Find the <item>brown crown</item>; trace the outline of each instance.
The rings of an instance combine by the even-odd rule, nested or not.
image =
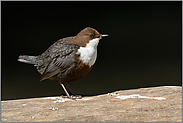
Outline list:
[[[89,41],[96,38],[100,38],[101,34],[96,30],[92,28],[88,27],[86,27],[86,28],[82,30],[74,37],[73,36],[72,43],[75,44],[76,44],[83,47],[86,46],[87,43],[89,43]]]

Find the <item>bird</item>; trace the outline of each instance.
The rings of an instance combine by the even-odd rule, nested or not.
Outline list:
[[[88,74],[91,70],[96,60],[97,56],[97,47],[100,39],[104,37],[108,36],[108,34],[100,34],[96,29],[89,27],[87,27],[82,30],[75,36],[72,36],[64,38],[58,40],[54,43],[44,52],[40,55],[34,56],[24,55],[20,55],[18,59],[18,61],[24,63],[31,64],[35,66],[37,70],[41,75],[40,81],[47,80],[45,79],[54,80],[58,82],[59,82],[66,94],[65,98],[76,99],[80,99],[83,97],[80,95],[73,95],[73,94],[68,84],[70,82],[81,79],[82,78]]]

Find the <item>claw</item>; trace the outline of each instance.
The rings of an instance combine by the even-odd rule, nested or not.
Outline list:
[[[63,96],[62,94],[62,98],[67,98],[75,100],[76,99],[82,99],[82,96],[78,95],[73,96],[75,95],[67,96]]]

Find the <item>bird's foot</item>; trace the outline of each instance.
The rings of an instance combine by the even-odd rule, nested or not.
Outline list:
[[[62,98],[67,98],[75,100],[76,99],[82,99],[82,96],[81,95],[77,95],[65,96],[62,95]]]
[[[70,98],[73,99],[82,99],[82,96],[80,95],[71,95]]]

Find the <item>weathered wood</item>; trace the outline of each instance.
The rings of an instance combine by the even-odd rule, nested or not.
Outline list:
[[[93,96],[85,97],[82,99],[74,100],[64,99],[57,97],[57,99],[39,98],[25,99],[17,100],[1,101],[1,121],[4,122],[182,122],[182,87],[169,87],[165,86],[163,87],[141,88],[140,89],[124,90],[118,91],[111,93]],[[122,96],[128,96],[132,98],[124,99],[116,98]],[[140,95],[133,95],[138,94]]]

